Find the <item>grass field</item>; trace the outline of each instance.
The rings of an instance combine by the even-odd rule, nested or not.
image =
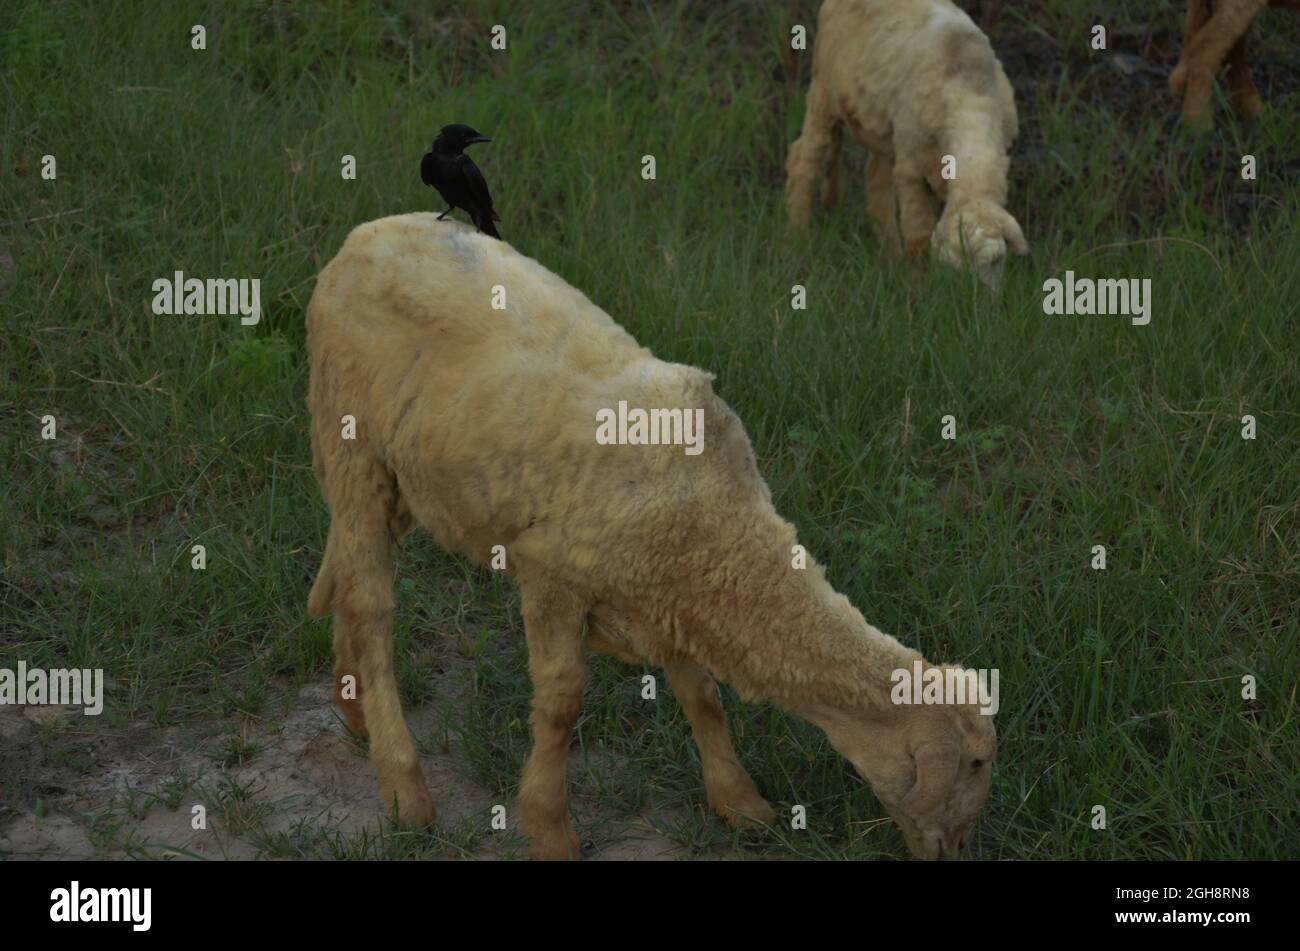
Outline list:
[[[801,121],[811,54],[788,49],[791,24],[815,25],[815,3],[274,3],[128,3],[113,17],[91,2],[11,0],[0,13],[0,665],[103,667],[113,686],[97,722],[56,720],[0,731],[0,855],[29,856],[4,833],[61,819],[85,829],[96,854],[157,854],[135,829],[143,815],[209,802],[225,833],[270,856],[473,856],[492,839],[485,810],[427,834],[381,827],[378,796],[358,804],[371,826],[345,833],[306,817],[286,833],[262,829],[275,809],[237,769],[268,755],[300,689],[329,680],[330,622],[308,622],[304,605],[327,523],[309,466],[303,318],[316,275],[356,224],[387,214],[442,208],[416,170],[439,125],[466,121],[495,139],[474,154],[493,188],[504,238],[581,289],[661,358],[704,366],[745,423],[779,509],[867,619],[933,659],[1001,670],[1000,750],[989,801],[969,850],[974,858],[1300,858],[1300,748],[1296,701],[1300,615],[1300,17],[1270,10],[1256,26],[1251,58],[1269,111],[1257,125],[1238,125],[1220,101],[1213,133],[1185,134],[1163,80],[1179,49],[1180,5],[1040,0],[1009,5],[988,31],[1016,88],[1021,123],[1009,203],[1033,249],[1010,263],[1000,297],[936,266],[919,282],[883,262],[864,215],[860,151],[851,149],[842,200],[802,244],[785,238],[782,161]],[[725,693],[740,757],[779,812],[807,805],[809,829],[734,834],[708,812],[687,723],[665,688],[658,703],[640,700],[640,671],[595,657],[570,775],[580,835],[597,850],[644,821],[681,856],[901,858],[903,841],[852,769],[811,726]],[[494,802],[511,802],[528,742],[525,648],[514,588],[414,535],[400,560],[395,626],[401,682],[422,749]],[[263,318],[154,316],[151,283],[175,272],[261,278]],[[1044,316],[1042,283],[1070,269],[1082,276],[1151,278],[1153,319]],[[138,731],[204,750],[208,768],[125,790],[102,776]],[[1109,25],[1110,51],[1088,48],[1093,23]],[[193,23],[207,26],[207,50],[190,49]],[[191,545],[206,545],[207,570],[191,570]],[[1241,179],[1241,155],[1257,157],[1258,180]],[[487,45],[496,23],[507,26],[507,51]],[[807,310],[791,310],[791,285],[807,287]],[[369,789],[369,767],[356,750],[349,766]],[[641,179],[642,155],[656,156],[657,180]],[[943,415],[956,417],[957,439],[939,438]],[[356,156],[356,181],[341,178],[342,156]],[[57,418],[57,439],[40,439],[44,415]],[[41,178],[43,155],[57,157],[57,179]],[[1108,549],[1104,572],[1089,567],[1096,544]],[[1242,676],[1257,678],[1258,698],[1243,700]],[[1257,419],[1257,439],[1241,438],[1244,415]],[[1095,805],[1106,807],[1107,829],[1091,828]]]

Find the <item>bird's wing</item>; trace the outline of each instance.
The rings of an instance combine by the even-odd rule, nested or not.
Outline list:
[[[420,170],[421,177],[424,184],[431,187],[435,185],[435,158],[431,152],[424,154],[421,161]]]
[[[481,172],[469,157],[462,154],[459,158],[459,168],[472,198],[487,216],[495,220],[500,220],[493,207],[492,200],[488,190],[487,184]]]

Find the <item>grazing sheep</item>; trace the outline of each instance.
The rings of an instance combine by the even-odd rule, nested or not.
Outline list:
[[[1213,76],[1226,57],[1229,64],[1227,82],[1231,107],[1241,118],[1257,119],[1262,114],[1263,105],[1250,73],[1247,55],[1247,37],[1252,20],[1267,6],[1284,7],[1300,11],[1300,0],[1216,0],[1211,7],[1210,0],[1188,0],[1184,28],[1184,47],[1169,80],[1171,92],[1183,98],[1184,123],[1203,130],[1210,126]]]
[[[535,744],[524,768],[518,810],[534,858],[578,857],[579,847],[566,804],[566,760],[585,685],[584,645],[631,662],[661,665],[694,731],[710,806],[736,825],[775,818],[733,751],[713,675],[733,684],[745,697],[771,700],[817,724],[868,781],[899,824],[912,851],[924,857],[953,856],[987,796],[995,729],[975,706],[896,706],[890,702],[891,672],[921,661],[920,655],[869,625],[808,557],[805,569],[794,568],[796,531],[775,512],[741,423],[697,368],[659,361],[579,291],[506,244],[430,214],[409,214],[362,224],[320,275],[307,315],[313,462],[331,517],[323,562],[307,603],[312,617],[334,612],[335,695],[353,732],[368,736],[383,800],[406,823],[432,822],[434,811],[402,713],[394,675],[390,633],[395,550],[403,535],[418,522],[444,547],[484,564],[504,545],[506,569],[519,585],[534,695],[531,721]],[[703,413],[697,446],[597,444],[599,421],[622,401],[633,408],[679,410],[683,421]],[[355,438],[341,438],[343,416],[354,418]]]
[[[870,152],[866,168],[867,207],[878,237],[887,251],[918,261],[931,243],[941,262],[960,268],[965,260],[986,284],[997,286],[1008,246],[1021,255],[1029,250],[1019,224],[1005,209],[1009,149],[1019,131],[1013,91],[985,35],[951,0],[825,0],[819,13],[807,110],[800,136],[791,147],[787,161],[787,208],[792,227],[801,234],[808,229],[811,198],[827,164],[830,175],[821,202],[827,209],[837,200],[839,152],[844,129]],[[935,197],[944,202],[943,214],[935,227]],[[944,175],[944,156],[956,159],[947,179]]]

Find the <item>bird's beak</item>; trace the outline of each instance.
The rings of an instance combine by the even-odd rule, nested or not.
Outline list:
[[[467,144],[489,143],[493,140],[490,137],[480,134],[469,139]]]

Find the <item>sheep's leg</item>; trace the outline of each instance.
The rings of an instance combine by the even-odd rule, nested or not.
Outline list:
[[[1209,0],[1188,0],[1185,15],[1183,35],[1183,45],[1177,62],[1170,76],[1169,82],[1170,88],[1174,95],[1181,97],[1185,91],[1187,70],[1186,63],[1189,46],[1192,40],[1210,17]]]
[[[821,196],[821,204],[824,209],[829,211],[834,205],[838,198],[840,174],[840,162],[843,134],[842,127],[837,123],[831,126],[830,135],[830,143],[828,151],[826,179]]]
[[[1214,74],[1231,48],[1244,36],[1254,18],[1267,4],[1267,0],[1242,0],[1238,3],[1220,3],[1199,31],[1187,42],[1180,67],[1183,71],[1178,77],[1171,76],[1171,86],[1175,86],[1175,80],[1185,85],[1183,109],[1184,119],[1188,125],[1199,128],[1209,126]]]
[[[334,677],[333,700],[343,714],[349,731],[362,739],[369,739],[361,698],[362,686],[359,660],[353,652],[352,629],[336,620],[333,632],[333,643],[335,658],[333,673]]]
[[[323,564],[309,601],[309,611],[315,616],[334,610],[335,694],[351,730],[370,739],[370,756],[378,776],[380,795],[387,808],[396,808],[396,819],[408,825],[432,824],[436,815],[403,714],[393,667],[391,624],[395,542],[410,527],[410,517],[398,494],[394,478],[383,466],[344,457],[336,460],[339,476],[323,480],[332,516]]]
[[[1228,70],[1227,83],[1231,105],[1238,116],[1247,119],[1257,119],[1263,114],[1263,104],[1250,73],[1247,51],[1247,41],[1248,33],[1244,33],[1228,53]]]
[[[771,822],[775,814],[737,758],[729,736],[724,712],[714,679],[703,667],[691,664],[671,664],[664,667],[668,682],[690,722],[701,761],[709,805],[733,826]],[[597,619],[588,622],[588,646],[630,664],[644,664],[646,659],[633,655],[625,644],[605,636]]]
[[[370,741],[370,756],[378,775],[380,795],[386,808],[395,808],[397,821],[409,825],[428,825],[436,819],[436,811],[419,764],[416,752],[404,719],[393,666],[391,627],[391,590],[393,575],[391,565],[385,570],[375,566],[355,572],[351,588],[335,611],[336,638],[351,639],[361,692],[359,699]]]
[[[561,589],[543,584],[521,583],[524,622],[529,653],[529,669],[534,691],[531,721],[535,744],[524,766],[519,801],[520,823],[529,840],[529,856],[535,859],[579,859],[580,843],[569,815],[566,786],[567,759],[572,733],[580,713],[586,672],[583,651],[583,622],[588,606]]]
[[[1209,18],[1211,13],[1209,0],[1188,0],[1185,13],[1184,30],[1184,40],[1190,40]]]
[[[897,256],[902,250],[898,224],[898,206],[893,184],[893,160],[874,153],[869,154],[865,170],[868,212],[874,226],[877,237],[886,253]]]
[[[903,252],[908,261],[918,266],[924,263],[936,219],[934,201],[923,175],[911,170],[901,169],[896,165],[894,171],[894,183],[898,200],[900,227],[903,243]]]
[[[833,129],[835,122],[830,110],[828,98],[815,75],[808,94],[807,109],[800,136],[791,146],[787,160],[786,206],[791,228],[798,233],[804,233],[808,230],[811,214],[811,202],[818,183],[826,166],[832,144]]]
[[[360,645],[356,645],[353,631],[348,625],[336,623],[334,627],[333,647],[335,652],[333,700],[343,714],[348,728],[354,734],[364,739],[370,738],[361,697],[362,689]],[[389,537],[395,542],[405,535],[412,525],[411,515],[403,502],[397,497],[389,524]],[[318,586],[322,597],[327,601],[332,595],[334,580],[331,573],[322,570]],[[330,608],[328,603],[317,607],[313,614],[318,616]],[[329,565],[334,560],[329,557],[330,548],[327,542],[325,565]],[[389,499],[396,494],[390,489]],[[337,535],[335,545],[339,544]]]
[[[738,827],[769,823],[775,819],[775,813],[769,804],[759,793],[755,783],[739,762],[731,742],[724,712],[715,680],[704,668],[689,664],[673,664],[665,667],[669,684],[686,714],[700,755],[709,805],[730,824]]]

